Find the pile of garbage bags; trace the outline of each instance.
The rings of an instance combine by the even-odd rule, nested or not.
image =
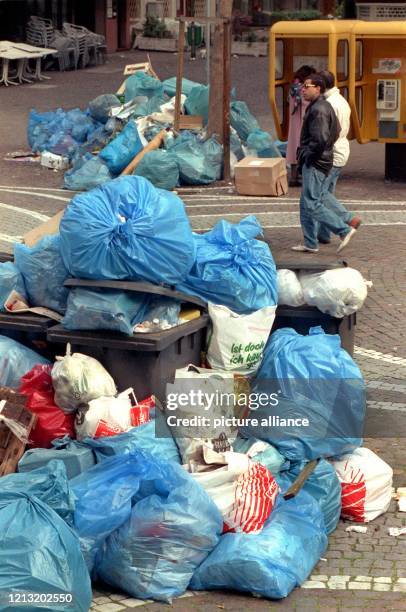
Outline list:
[[[223,148],[214,135],[208,138],[207,131],[209,100],[209,87],[186,79],[182,80],[182,109],[186,114],[202,116],[204,126],[191,131],[183,130],[178,134],[173,131],[176,84],[176,77],[162,81],[144,72],[137,72],[126,79],[125,86],[125,104],[114,94],[103,94],[90,101],[86,110],[74,109],[67,111],[60,109],[40,113],[33,109],[30,113],[28,121],[28,143],[34,153],[49,152],[66,158],[71,167],[64,174],[64,188],[76,191],[85,191],[105,183],[121,174],[137,155],[141,153],[154,136],[161,134],[162,138],[155,149],[146,151],[132,172],[149,180],[158,188],[171,190],[180,185],[205,185],[219,180],[222,176]],[[230,106],[231,140],[231,168],[246,155],[261,157],[280,157],[281,153],[270,134],[260,129],[259,124],[243,101],[233,100]]]

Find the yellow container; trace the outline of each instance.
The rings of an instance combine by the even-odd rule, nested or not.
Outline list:
[[[406,22],[365,22],[357,20],[318,20],[314,21],[284,21],[276,23],[270,30],[269,79],[269,99],[279,140],[286,140],[289,126],[288,98],[289,88],[296,70],[303,64],[313,65],[318,70],[327,69],[336,75],[337,85],[350,104],[352,110],[350,138],[356,138],[362,144],[376,139],[382,142],[406,142]]]

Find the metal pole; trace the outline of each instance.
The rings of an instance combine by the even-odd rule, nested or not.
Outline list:
[[[231,78],[231,23],[229,19],[223,26],[223,140],[224,168],[223,177],[225,182],[230,182],[231,175],[230,170],[230,100]]]
[[[207,22],[206,29],[206,74],[207,82],[209,85],[210,79],[210,62],[211,40],[211,26],[210,22]],[[206,0],[206,17],[211,17],[211,0]]]
[[[181,21],[179,23],[178,57],[177,62],[176,91],[175,102],[175,109],[174,126],[175,132],[179,130],[180,115],[181,107],[182,80],[183,76],[184,54],[185,26],[185,22]]]

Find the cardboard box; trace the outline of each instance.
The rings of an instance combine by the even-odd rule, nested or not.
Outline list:
[[[47,235],[52,235],[58,233],[59,229],[60,222],[66,209],[63,209],[55,215],[45,222],[34,228],[28,232],[23,236],[23,242],[29,247],[33,246],[42,238]]]
[[[42,166],[53,169],[58,170],[66,170],[69,166],[69,161],[68,157],[63,156],[54,154],[48,151],[42,151],[40,162]]]
[[[235,183],[237,192],[241,195],[266,196],[280,196],[288,193],[288,188],[286,162],[285,158],[264,158],[246,157],[235,165]]]

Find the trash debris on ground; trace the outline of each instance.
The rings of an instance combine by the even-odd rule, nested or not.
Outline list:
[[[351,454],[347,454],[334,461],[333,465],[341,482],[342,494],[342,518],[362,523],[371,521],[388,510],[392,497],[392,484],[393,472],[392,468],[372,451],[366,448],[356,448]]]
[[[351,526],[346,527],[345,531],[347,532],[366,533],[367,533],[368,529],[366,526],[351,525]]]
[[[406,487],[399,487],[396,491],[396,498],[398,502],[398,511],[401,512],[406,512]]]
[[[284,195],[288,192],[287,173],[286,164],[285,160],[279,157],[267,159],[261,159],[257,157],[247,156],[237,163],[234,168],[235,176],[235,185],[237,193],[241,195],[262,196],[280,196]]]
[[[395,527],[390,527],[392,528],[388,528],[388,534],[391,536],[398,537],[404,535],[406,535],[406,527],[401,528]]]

